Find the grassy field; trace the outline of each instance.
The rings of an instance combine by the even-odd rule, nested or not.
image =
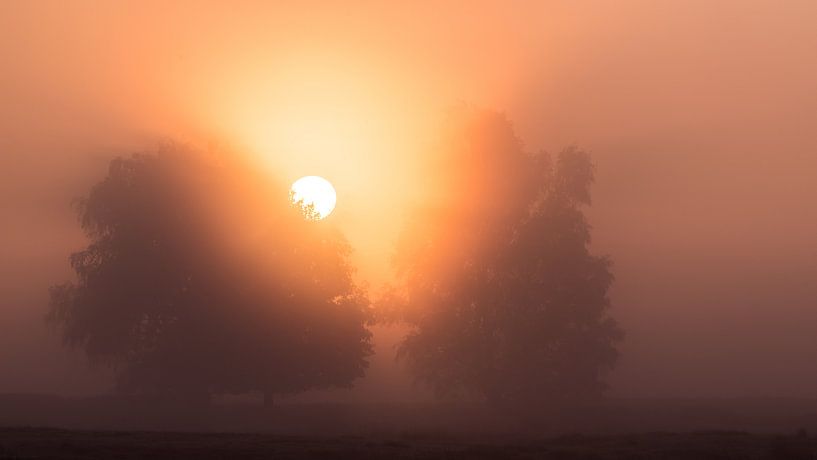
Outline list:
[[[499,413],[477,404],[376,404],[282,403],[270,409],[251,404],[212,404],[208,406],[180,406],[164,402],[106,397],[72,399],[38,395],[0,395],[0,460],[58,458],[97,459],[160,458],[234,459],[253,458],[293,459],[300,458],[343,459],[583,459],[788,459],[817,459],[817,411],[817,401],[789,399],[665,400],[611,400],[600,406],[528,419],[518,413]]]
[[[382,438],[351,436],[330,437],[312,436],[284,436],[268,434],[89,431],[29,428],[0,428],[0,459],[37,459],[60,458],[91,459],[184,458],[207,459],[434,459],[644,459],[785,459],[792,460],[817,458],[817,439],[803,435],[781,436],[734,432],[668,433],[652,433],[636,435],[594,436],[575,435],[538,439],[509,438],[505,437],[471,439],[454,437],[406,435]]]

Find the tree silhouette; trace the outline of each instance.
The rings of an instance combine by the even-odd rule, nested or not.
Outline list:
[[[286,188],[278,186],[246,164],[227,156],[197,153],[174,145],[153,153],[112,160],[107,175],[78,206],[79,221],[90,241],[87,248],[70,256],[77,280],[52,287],[49,320],[60,327],[66,344],[82,348],[95,363],[113,366],[117,372],[117,387],[121,391],[203,399],[214,393],[263,392],[270,402],[273,393],[293,393],[312,388],[347,386],[364,372],[371,349],[370,334],[366,328],[368,305],[365,293],[353,283],[349,257],[351,250],[342,235],[325,222],[315,220],[309,209],[287,201]]]
[[[463,391],[477,394],[498,405],[543,404],[555,406],[599,396],[604,388],[603,374],[613,366],[617,356],[615,345],[623,334],[608,313],[610,303],[607,293],[613,279],[610,259],[589,253],[590,229],[581,208],[590,204],[589,188],[593,180],[593,167],[588,154],[575,148],[564,149],[553,162],[547,154],[526,155],[509,122],[502,115],[458,107],[448,119],[426,187],[436,193],[435,205],[412,212],[396,248],[395,263],[400,282],[380,302],[380,314],[385,319],[406,321],[414,327],[398,348],[398,357],[407,362],[415,377],[443,394]]]

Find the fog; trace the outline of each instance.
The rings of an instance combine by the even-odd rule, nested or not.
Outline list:
[[[67,257],[85,242],[70,204],[104,176],[110,158],[151,149],[167,138],[199,145],[226,145],[244,152],[286,181],[311,173],[328,177],[339,191],[335,222],[354,248],[359,280],[375,291],[390,278],[390,256],[407,208],[432,199],[421,186],[435,127],[448,106],[461,102],[504,112],[528,150],[556,152],[573,143],[591,152],[597,167],[590,218],[595,250],[614,259],[613,314],[626,332],[619,364],[610,379],[610,395],[644,397],[817,396],[817,205],[817,136],[812,125],[817,113],[817,27],[817,5],[807,0],[698,2],[554,2],[480,3],[414,8],[312,4],[301,6],[133,3],[116,7],[101,3],[3,3],[0,12],[0,216],[0,393],[93,394],[110,390],[105,372],[89,370],[82,354],[62,349],[58,335],[44,325],[49,285],[71,278]],[[361,400],[411,400],[431,397],[414,387],[392,357],[400,329],[378,329],[370,374],[353,389],[313,397]]]

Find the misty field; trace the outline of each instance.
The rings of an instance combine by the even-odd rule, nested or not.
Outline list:
[[[812,400],[750,399],[712,400],[610,400],[604,406],[553,418],[523,421],[514,413],[498,414],[481,405],[457,404],[325,404],[281,403],[270,410],[254,404],[216,404],[196,409],[110,397],[75,399],[29,395],[0,395],[0,459],[49,458],[252,458],[401,459],[405,458],[488,459],[496,458],[597,459],[813,459],[817,454],[817,402]]]
[[[285,436],[256,433],[207,433],[86,431],[26,428],[0,428],[0,459],[46,458],[86,458],[91,459],[126,458],[196,458],[200,459],[237,458],[406,459],[442,458],[450,459],[692,459],[811,459],[817,455],[817,438],[750,434],[741,432],[657,433],[611,436],[587,436],[577,435],[535,440],[495,438],[468,438],[410,434],[386,437],[345,436],[341,437],[305,436]]]

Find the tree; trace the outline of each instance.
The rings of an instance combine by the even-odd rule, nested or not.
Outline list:
[[[349,259],[351,249],[340,233],[327,223],[310,218],[309,210],[288,202],[286,190],[245,163],[225,155],[205,154],[171,145],[154,154],[143,154],[112,160],[106,177],[78,205],[79,222],[90,241],[87,247],[69,258],[77,280],[52,287],[49,321],[59,326],[66,344],[83,349],[94,363],[114,366],[120,392],[207,397],[213,393],[240,393],[259,390],[270,398],[273,393],[293,393],[312,388],[348,386],[364,372],[371,349],[370,334],[366,328],[368,304],[365,292],[354,284]]]
[[[614,366],[622,333],[608,313],[610,302],[607,293],[613,279],[610,259],[589,253],[590,229],[582,209],[590,203],[589,187],[593,181],[593,166],[588,154],[576,148],[567,148],[553,162],[547,154],[526,155],[509,122],[500,114],[461,108],[452,111],[437,149],[437,163],[430,168],[428,188],[435,192],[435,206],[414,210],[397,245],[395,260],[399,282],[380,303],[380,312],[386,319],[406,321],[414,327],[398,348],[398,357],[406,362],[418,381],[428,384],[442,394],[460,392],[475,393],[498,405],[563,405],[599,396],[604,388],[603,374]]]

